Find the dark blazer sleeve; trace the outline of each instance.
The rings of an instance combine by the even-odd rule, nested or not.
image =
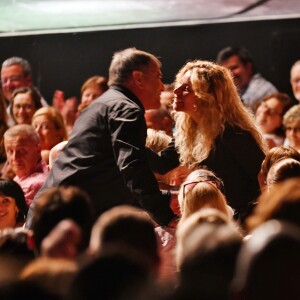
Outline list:
[[[141,206],[148,210],[152,216],[159,224],[166,225],[175,216],[169,206],[169,201],[170,197],[166,197],[162,195],[158,187],[158,184],[150,168],[145,146],[146,136],[146,126],[143,111],[131,107],[130,109],[113,111],[110,115],[109,120],[109,126],[111,133],[112,145],[115,158],[119,169],[127,186],[135,196]]]

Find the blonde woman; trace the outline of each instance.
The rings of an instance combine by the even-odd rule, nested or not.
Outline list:
[[[229,70],[212,62],[197,60],[188,63],[180,69],[176,77],[173,108],[176,112],[174,116],[176,122],[175,145],[178,150],[180,162],[189,167],[205,165],[224,181],[225,193],[228,203],[238,212],[241,219],[249,212],[249,205],[259,194],[259,186],[257,178],[261,164],[264,158],[266,149],[265,143],[255,124],[254,118],[244,106],[238,94]]]
[[[34,127],[40,138],[41,143],[42,155],[43,159],[49,164],[49,155],[50,151],[53,147],[59,143],[68,139],[67,133],[63,118],[59,111],[52,107],[43,107],[36,111],[32,118],[32,126]]]

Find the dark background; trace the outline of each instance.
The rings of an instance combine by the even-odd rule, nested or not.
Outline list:
[[[230,45],[242,45],[249,49],[252,54],[258,70],[264,76],[276,85],[280,91],[285,92],[292,96],[289,80],[289,73],[291,65],[300,58],[300,19],[287,19],[283,20],[252,21],[229,23],[207,24],[203,25],[120,30],[36,35],[5,37],[0,37],[0,62],[11,56],[20,56],[28,59],[32,66],[34,82],[48,102],[51,103],[53,94],[56,89],[64,90],[66,97],[79,96],[81,85],[89,77],[97,74],[107,76],[112,55],[115,51],[130,47],[134,47],[151,52],[159,57],[162,61],[163,81],[167,83],[172,82],[177,71],[187,60],[196,59],[214,60],[219,50]]]

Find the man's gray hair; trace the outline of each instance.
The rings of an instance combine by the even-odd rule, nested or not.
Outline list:
[[[25,77],[29,75],[32,75],[32,72],[31,67],[29,63],[26,59],[19,57],[11,57],[7,59],[2,63],[2,68],[5,67],[7,67],[15,65],[19,65],[22,67],[23,73]]]
[[[4,140],[5,138],[14,137],[30,138],[33,142],[40,143],[40,139],[38,134],[35,130],[33,126],[26,124],[19,124],[21,125],[16,125],[8,129],[4,134]]]
[[[121,85],[127,82],[130,78],[133,71],[142,71],[146,68],[152,63],[157,63],[160,67],[161,65],[160,61],[153,55],[147,52],[133,48],[129,48],[116,52],[113,57],[109,70],[109,78],[108,85],[110,86],[114,84],[119,84]]]

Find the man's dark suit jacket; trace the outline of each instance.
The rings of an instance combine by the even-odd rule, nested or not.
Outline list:
[[[168,204],[166,197],[159,190],[157,182],[149,166],[145,147],[146,133],[146,125],[144,117],[144,109],[138,98],[130,91],[120,86],[112,86],[110,89],[82,112],[75,123],[70,139],[54,164],[45,183],[35,198],[28,214],[27,227],[31,227],[31,220],[35,203],[43,190],[61,185],[72,185],[82,188],[90,197],[98,215],[114,206],[124,204],[130,204],[144,208],[148,211],[159,224],[167,224],[174,216]]]

